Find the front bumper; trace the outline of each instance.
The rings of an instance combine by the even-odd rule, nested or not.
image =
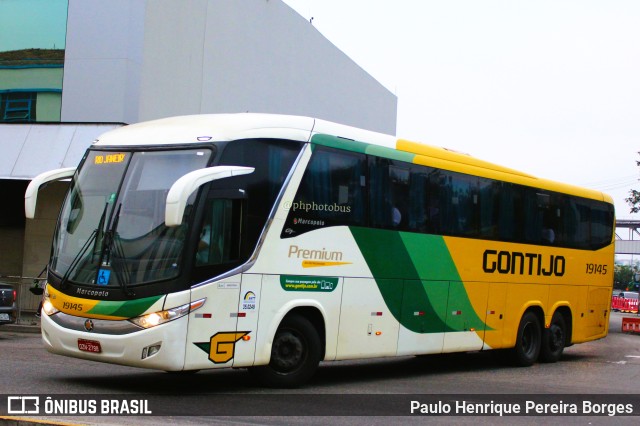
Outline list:
[[[100,362],[168,371],[180,371],[184,369],[185,351],[185,344],[187,332],[188,317],[183,317],[155,327],[145,329],[134,326],[128,321],[89,320],[79,317],[74,317],[60,312],[51,316],[43,315],[41,319],[42,338],[45,346],[48,351],[56,354]],[[99,342],[100,353],[86,352],[87,344],[80,345],[80,342]],[[159,346],[159,351],[149,356],[149,348]],[[65,319],[54,318],[57,315],[66,315]],[[84,331],[76,324],[83,324]],[[80,346],[86,349],[81,351]]]

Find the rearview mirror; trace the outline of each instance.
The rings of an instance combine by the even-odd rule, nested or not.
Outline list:
[[[76,167],[72,167],[68,168],[64,168],[52,170],[42,173],[33,179],[28,186],[25,192],[25,216],[30,219],[34,219],[37,202],[38,191],[42,185],[52,181],[59,180],[72,177],[75,173]]]
[[[179,226],[181,224],[188,198],[194,192],[201,186],[211,181],[236,176],[248,174],[252,173],[255,169],[251,167],[233,166],[215,166],[196,170],[186,174],[178,179],[171,187],[167,196],[165,210],[165,225],[169,227]]]

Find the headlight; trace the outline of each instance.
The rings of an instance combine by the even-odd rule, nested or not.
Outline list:
[[[45,313],[48,317],[55,314],[59,312],[59,310],[54,307],[49,298],[49,294],[47,290],[47,285],[44,292],[43,297],[41,311]]]
[[[182,317],[199,308],[204,305],[206,298],[204,298],[190,303],[166,310],[151,313],[130,319],[131,322],[143,328],[149,328],[169,322]]]

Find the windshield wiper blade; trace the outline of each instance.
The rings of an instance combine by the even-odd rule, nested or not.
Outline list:
[[[112,262],[112,258],[117,258],[124,259],[124,253],[120,243],[116,241],[118,237],[117,232],[122,204],[123,203],[119,203],[114,215],[112,216],[111,225],[107,231],[105,231],[104,237],[102,242],[101,253],[96,274],[96,278],[95,282],[98,282],[103,266],[112,266],[117,278],[118,284],[125,294],[129,297],[135,296],[135,292],[128,288],[128,283],[129,275],[124,261],[120,262]],[[123,270],[126,272],[124,275]]]
[[[98,231],[99,230],[95,229],[85,243],[80,250],[73,259],[67,270],[63,276],[60,283],[60,288],[66,288],[67,282],[71,274],[75,269],[84,255],[87,251],[89,247],[96,239]]]
[[[131,273],[126,263],[124,250],[118,234],[114,234],[112,244],[115,255],[113,259],[114,272],[115,272],[122,290],[127,296],[131,297],[135,296],[135,292],[127,287],[131,277]]]
[[[104,208],[97,228],[93,230],[86,242],[83,245],[78,253],[74,257],[67,270],[63,276],[60,283],[60,288],[66,288],[67,283],[71,274],[75,269],[92,243],[97,242],[97,237],[99,233],[103,228],[106,216],[106,212],[109,204],[107,201]],[[93,255],[95,255],[95,244],[93,250]]]
[[[130,279],[130,273],[127,267],[125,259],[125,254],[121,242],[117,233],[117,229],[119,222],[122,204],[119,204],[109,232],[110,235],[108,243],[109,257],[110,259],[114,251],[119,260],[117,263],[118,267],[114,268],[120,286],[124,293],[129,297],[135,296],[135,292],[128,288],[128,284]]]
[[[103,261],[110,265],[111,257],[111,253],[113,245],[113,241],[115,237],[115,234],[119,220],[120,213],[122,205],[121,202],[117,208],[115,214],[112,219],[110,228],[105,231],[101,247],[100,255],[101,254],[99,266],[103,264]],[[106,260],[104,259],[106,254]]]
[[[106,213],[108,209],[109,202],[107,201],[104,208],[100,219],[97,227],[95,231],[96,233],[96,244],[93,249],[93,253],[94,257],[97,253],[96,250],[98,238],[98,234],[102,233],[103,235],[102,240],[104,243],[104,231],[103,231],[106,218]],[[102,246],[101,248],[101,254],[102,252]]]

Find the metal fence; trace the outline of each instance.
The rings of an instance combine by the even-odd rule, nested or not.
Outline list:
[[[25,320],[31,319],[36,312],[42,296],[36,296],[29,291],[30,288],[34,287],[36,282],[38,282],[41,288],[44,284],[45,278],[4,275],[0,275],[0,282],[13,285],[17,292],[17,306],[18,310],[17,317],[17,322],[21,323]]]

